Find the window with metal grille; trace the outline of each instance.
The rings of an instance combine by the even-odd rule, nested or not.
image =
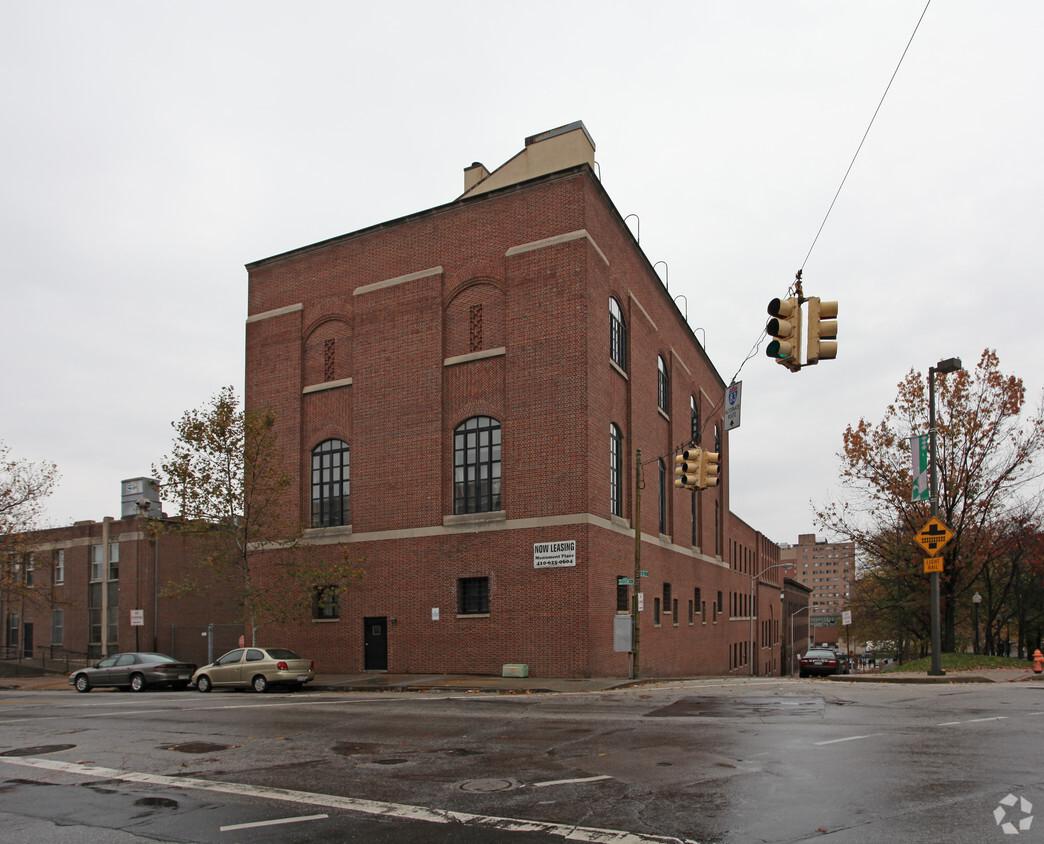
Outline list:
[[[315,588],[313,607],[314,611],[313,618],[321,620],[339,619],[339,602],[338,589],[334,584]]]
[[[457,426],[454,432],[454,513],[459,514],[498,511],[501,507],[501,427],[498,421],[490,417],[478,416],[469,419]]]
[[[617,612],[630,612],[630,599],[628,585],[625,583],[620,583],[621,579],[628,579],[624,574],[617,577]]]
[[[610,423],[610,443],[611,447],[610,458],[610,475],[611,515],[623,516],[623,485],[622,470],[623,464],[622,441],[622,433],[617,425]]]
[[[323,442],[312,451],[311,466],[311,520],[313,525],[319,527],[350,525],[350,450],[348,444],[338,439],[331,439]]]
[[[669,414],[669,380],[666,362],[661,354],[658,358],[658,407],[665,413]]]
[[[489,588],[488,577],[459,578],[458,585],[458,612],[463,615],[476,614],[489,614]]]
[[[614,297],[610,297],[609,303],[610,321],[610,359],[626,372],[627,359],[626,346],[626,329],[620,304]]]

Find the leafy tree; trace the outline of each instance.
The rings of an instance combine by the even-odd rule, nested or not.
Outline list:
[[[939,516],[955,534],[944,550],[945,568],[940,578],[942,650],[955,649],[959,618],[964,621],[971,596],[984,577],[996,575],[1017,562],[1020,538],[1039,524],[1042,510],[1039,482],[1042,472],[1037,460],[1044,445],[1044,407],[1026,408],[1023,380],[1001,373],[996,352],[986,349],[974,369],[936,376],[936,409]],[[842,496],[819,509],[816,522],[825,529],[855,541],[866,557],[859,584],[866,589],[877,583],[883,596],[893,579],[897,584],[896,610],[914,594],[919,604],[929,589],[912,536],[930,516],[929,504],[909,502],[912,484],[909,436],[928,431],[927,377],[912,370],[898,386],[896,399],[876,426],[864,419],[846,428],[840,453]],[[919,630],[924,610],[917,607],[913,618],[907,615],[907,630]]]
[[[150,520],[151,528],[195,537],[199,551],[198,566],[205,579],[192,575],[168,586],[167,595],[185,594],[205,588],[205,580],[217,576],[231,582],[241,595],[244,621],[250,624],[253,645],[262,626],[306,617],[319,588],[342,589],[363,572],[344,549],[336,562],[322,561],[302,543],[305,526],[287,501],[292,486],[278,443],[274,414],[268,410],[244,412],[232,387],[225,387],[204,408],[189,410],[173,424],[176,434],[172,451],[154,471],[164,498],[177,504],[181,516],[175,520]]]

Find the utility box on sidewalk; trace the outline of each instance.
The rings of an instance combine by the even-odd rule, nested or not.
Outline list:
[[[504,664],[502,667],[502,678],[527,678],[529,675],[529,669],[527,664]]]

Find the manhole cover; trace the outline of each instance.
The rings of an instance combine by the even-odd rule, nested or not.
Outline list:
[[[69,744],[59,744],[57,745],[50,745],[36,746],[16,749],[0,753],[0,756],[13,757],[33,756],[38,755],[63,751],[74,748],[77,745]]]
[[[493,792],[512,789],[515,785],[514,781],[501,779],[480,779],[462,782],[459,789],[472,792]]]
[[[194,742],[184,744],[165,747],[163,749],[187,753],[198,754],[216,752],[231,749],[238,746],[230,746],[204,742]]]

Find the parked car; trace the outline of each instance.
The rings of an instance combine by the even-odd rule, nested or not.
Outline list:
[[[842,665],[837,653],[833,650],[828,648],[811,648],[800,660],[799,674],[802,678],[812,676],[826,676],[841,673]]]
[[[79,692],[85,693],[96,687],[115,687],[140,692],[151,686],[165,686],[181,690],[187,687],[196,668],[196,664],[181,662],[165,654],[142,652],[127,652],[108,656],[91,666],[77,670],[70,675],[69,682]]]
[[[296,690],[315,678],[314,662],[284,648],[269,648],[248,647],[236,649],[225,654],[213,663],[199,668],[190,679],[200,692],[209,692],[213,688],[253,688],[256,692],[263,693],[273,686],[283,686]]]

